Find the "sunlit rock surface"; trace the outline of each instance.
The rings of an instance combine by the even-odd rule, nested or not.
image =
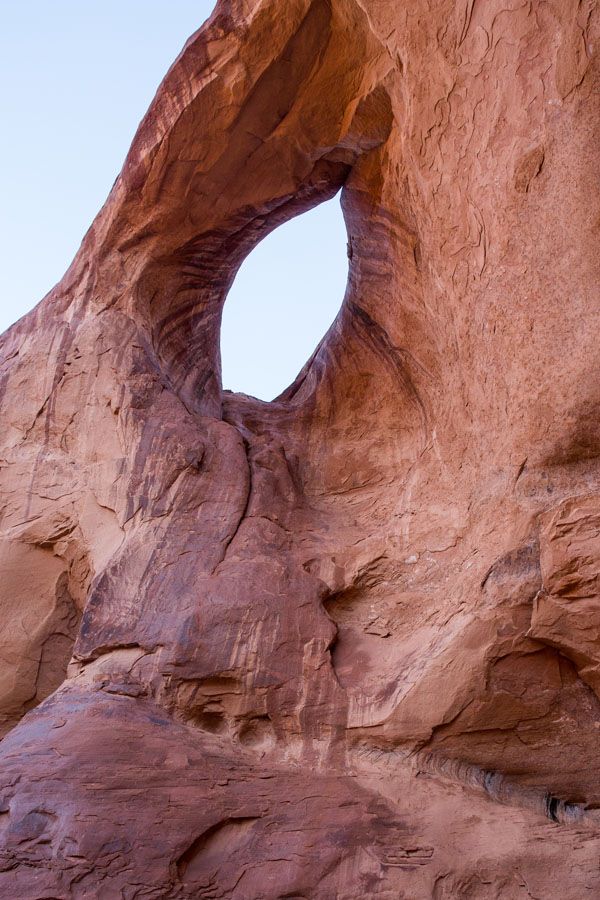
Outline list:
[[[124,169],[64,279],[38,307],[0,339],[0,602],[1,804],[0,896],[10,898],[262,898],[437,898],[589,898],[600,896],[600,643],[599,74],[600,12],[592,1],[223,0],[169,71],[134,141]],[[220,310],[239,264],[266,232],[336,193],[342,184],[351,272],[340,316],[294,384],[272,404],[222,392],[219,357]]]

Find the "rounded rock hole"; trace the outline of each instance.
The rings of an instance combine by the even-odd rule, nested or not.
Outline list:
[[[276,399],[294,380],[314,351],[336,317],[344,296],[348,274],[347,235],[338,195],[280,226],[257,245],[242,264],[224,305],[221,332],[222,381],[224,390],[247,394],[265,401]]]

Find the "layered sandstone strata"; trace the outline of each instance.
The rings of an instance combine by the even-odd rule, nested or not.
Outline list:
[[[411,898],[550,898],[600,896],[600,780],[597,773],[600,724],[600,363],[597,350],[600,201],[599,11],[594,0],[221,0],[209,22],[186,43],[140,127],[121,174],[62,283],[0,340],[0,570],[2,763],[0,896],[9,898]],[[338,318],[294,384],[272,404],[221,391],[219,333],[222,304],[241,261],[266,233],[341,189],[351,257],[348,289]]]

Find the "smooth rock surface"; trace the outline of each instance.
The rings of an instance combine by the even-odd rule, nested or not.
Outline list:
[[[187,42],[141,124],[121,174],[62,282],[30,314],[0,338],[0,718],[0,896],[10,898],[231,898],[468,899],[600,897],[600,641],[600,315],[599,68],[600,12],[595,0],[414,0],[221,0],[209,22]],[[334,195],[341,186],[351,257],[348,287],[340,315],[294,384],[272,404],[221,391],[219,332],[222,305],[240,263],[262,237],[283,222]]]

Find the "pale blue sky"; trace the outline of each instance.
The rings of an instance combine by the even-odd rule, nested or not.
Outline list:
[[[3,137],[0,143],[0,332],[32,308],[64,273],[120,169],[136,129],[161,80],[185,42],[213,10],[211,0],[9,0],[0,0],[0,111]],[[344,228],[338,198],[280,228],[260,245],[243,265],[225,306],[222,341],[224,386],[270,399],[291,382],[337,313],[343,297],[347,272]]]

